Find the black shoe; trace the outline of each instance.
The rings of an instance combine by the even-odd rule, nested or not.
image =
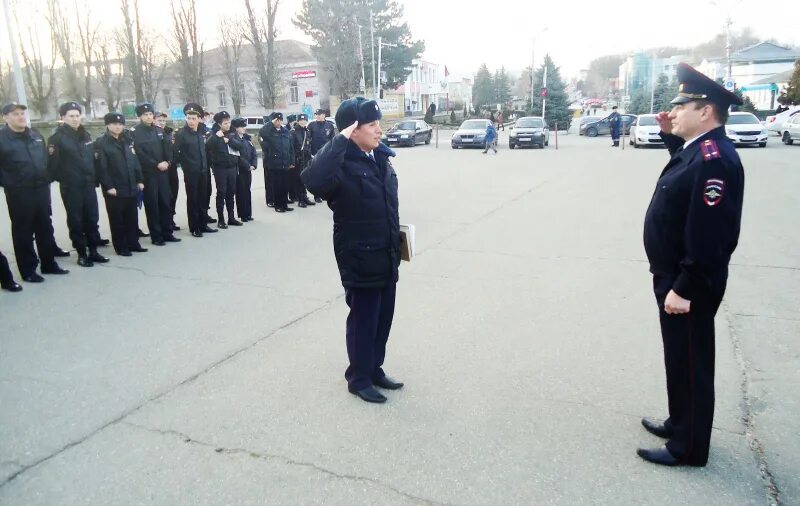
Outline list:
[[[199,230],[194,230],[196,231],[192,231],[191,234],[192,236],[197,238],[201,238],[203,237],[203,233]]]
[[[217,223],[218,229],[227,229],[228,227],[224,220],[219,220]]]
[[[61,268],[58,264],[54,264],[46,268],[44,267],[41,268],[43,274],[54,275],[64,275],[69,273],[69,270]]]
[[[307,206],[307,205],[304,201],[300,201],[298,204],[298,207],[301,208],[306,208]]]
[[[101,255],[95,251],[90,251],[90,253],[88,257],[91,262],[98,263],[105,263],[109,262],[109,258],[105,257]]]
[[[666,447],[660,447],[662,448],[650,449],[643,449],[641,448],[637,449],[637,455],[649,462],[660,465],[669,466],[676,466],[681,465],[680,461],[672,455]]]
[[[382,377],[373,381],[373,385],[384,389],[393,390],[397,390],[403,387],[405,383],[395,381],[395,380],[387,376]]]
[[[56,246],[54,253],[55,258],[56,257],[69,257],[70,253]]]
[[[274,203],[272,202],[267,202],[267,204],[265,204],[269,207],[274,207]]]
[[[181,230],[181,228],[173,222],[172,225],[172,229],[173,231],[177,231]]]
[[[283,213],[287,211],[285,210],[287,209],[279,207],[275,207],[274,210],[279,213]]]
[[[318,197],[314,197],[316,198],[314,199],[316,203],[321,203],[323,202],[322,198]]]
[[[241,221],[248,222],[255,220],[251,217],[246,217],[241,219],[243,220]]]
[[[150,237],[150,235],[149,233],[145,233],[140,229],[138,229],[138,235],[140,238],[143,237]]]
[[[358,391],[351,391],[352,394],[357,396],[363,400],[370,403],[384,403],[388,399],[384,396],[373,387],[370,386]]]
[[[169,236],[164,238],[164,241],[170,243],[174,243],[181,242],[181,239],[173,236]]]
[[[286,206],[285,208],[284,206],[284,211],[290,212],[294,210],[294,208]]]
[[[144,248],[140,246],[135,248],[130,248],[130,251],[140,253],[146,252],[149,250],[146,248]]]
[[[23,280],[27,282],[34,283],[41,283],[45,281],[43,277],[38,274],[34,272],[34,273],[31,274],[27,276],[23,276]]]
[[[132,253],[129,251],[116,251],[117,256],[130,257],[132,256]]]
[[[203,233],[215,233],[218,231],[215,229],[213,229],[207,226],[204,227],[199,230],[199,231]]]
[[[153,242],[152,240],[152,244],[158,246],[164,246],[167,244],[162,240],[154,240]]]
[[[208,215],[208,213],[205,218],[205,222],[208,224],[212,224],[218,221]]]
[[[87,255],[83,254],[80,254],[78,259],[77,264],[82,267],[92,267],[95,265],[94,264]]]
[[[312,206],[316,205],[315,202],[312,201],[308,199],[305,199],[304,202],[307,206]]]
[[[661,422],[648,418],[643,418],[641,421],[642,426],[649,432],[654,435],[663,438],[667,439],[671,437],[673,433],[673,431],[669,429]]]
[[[228,224],[231,226],[241,226],[244,224],[234,218],[229,218],[228,220]]]
[[[100,239],[99,244],[99,246],[106,246],[110,244],[110,241],[107,239]]]
[[[10,282],[0,284],[0,286],[4,290],[11,292],[18,292],[23,290],[23,287],[17,283],[12,279]]]

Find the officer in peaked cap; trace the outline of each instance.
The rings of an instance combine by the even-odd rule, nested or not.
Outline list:
[[[309,152],[312,157],[329,141],[334,137],[336,133],[333,125],[326,119],[328,112],[323,109],[317,109],[314,114],[314,121],[310,122],[308,126],[309,140]],[[314,195],[314,199],[316,203],[321,203],[322,199],[318,195]]]
[[[264,125],[259,131],[258,141],[262,149],[262,156],[264,163],[265,197],[267,206],[274,207],[273,173],[268,168],[267,159],[263,154],[266,153],[265,148],[265,141],[267,137],[275,128],[275,121],[276,119],[282,122],[284,116],[279,112],[274,112],[269,115],[264,116]]]
[[[201,238],[206,233],[214,233],[218,231],[209,227],[206,219],[207,213],[207,203],[206,198],[210,175],[206,142],[205,126],[202,121],[204,114],[202,107],[195,103],[187,103],[183,109],[186,117],[186,125],[175,134],[174,154],[177,162],[183,169],[189,230],[193,237]]]
[[[667,440],[665,447],[638,450],[639,457],[656,464],[702,466],[707,463],[714,411],[715,316],[725,292],[730,258],[738,243],[744,188],[744,171],[739,157],[725,130],[729,105],[742,103],[740,98],[686,64],[678,66],[679,92],[669,113],[663,111],[657,115],[662,137],[672,156],[659,177],[645,218],[644,241],[659,312],[667,380],[668,417],[663,421],[646,418],[641,421],[646,430]]]
[[[292,143],[295,159],[295,168],[290,171],[290,195],[294,197],[300,208],[304,208],[315,205],[315,202],[308,199],[307,191],[301,179],[301,172],[311,160],[311,155],[309,150],[310,142],[310,137],[307,125],[308,118],[306,114],[299,114],[294,127],[291,132]]]

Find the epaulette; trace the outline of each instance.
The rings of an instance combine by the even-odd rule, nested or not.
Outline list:
[[[715,141],[711,139],[707,139],[700,144],[700,148],[703,155],[703,159],[707,162],[712,160],[722,158],[718,147]]]

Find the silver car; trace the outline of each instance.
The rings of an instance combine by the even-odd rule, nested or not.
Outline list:
[[[787,145],[791,145],[795,141],[800,142],[800,114],[794,114],[789,120],[784,123],[783,128],[782,142]]]
[[[485,147],[485,136],[486,130],[490,122],[488,119],[471,119],[463,122],[457,131],[453,135],[451,139],[451,147],[454,149],[468,147]]]
[[[512,131],[509,137],[509,148],[513,149],[518,146],[526,146],[543,148],[549,145],[549,130],[546,123],[542,117],[522,117],[517,120],[515,126],[511,128]]]
[[[731,112],[726,125],[726,133],[729,139],[737,146],[752,145],[757,145],[760,147],[766,147],[768,138],[768,134],[767,129],[763,126],[755,115],[747,112]]]

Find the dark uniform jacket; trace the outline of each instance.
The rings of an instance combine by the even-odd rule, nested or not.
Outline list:
[[[282,125],[279,130],[270,124],[261,129],[260,134],[260,139],[262,150],[265,169],[288,171],[290,166],[295,164],[293,148],[289,130]]]
[[[309,152],[314,156],[329,140],[333,139],[335,133],[334,126],[328,121],[321,122],[316,120],[308,124],[308,129],[310,140]]]
[[[296,124],[291,133],[292,142],[295,160],[295,165],[300,169],[304,168],[311,159],[310,146],[310,136],[307,128],[302,127]]]
[[[211,134],[206,143],[210,165],[215,169],[238,169],[239,159],[243,145],[242,140],[236,136],[235,132],[230,130],[224,135],[228,140],[227,144],[223,138],[216,136],[220,126],[215,124],[211,131]],[[240,153],[235,155],[233,152]]]
[[[251,167],[257,167],[258,161],[258,156],[250,135],[246,133],[240,138],[243,147],[240,149],[239,166],[239,173],[248,173]]]
[[[94,164],[94,144],[88,131],[81,125],[77,130],[63,123],[48,140],[48,149],[49,153],[48,168],[54,180],[58,181],[62,186],[81,188],[97,186],[97,176]]]
[[[164,161],[171,162],[171,141],[161,128],[154,125],[148,126],[141,122],[131,129],[135,151],[140,163],[141,167],[144,172],[154,172],[158,171],[157,165]]]
[[[175,133],[173,151],[176,163],[179,163],[184,172],[191,173],[204,173],[208,171],[209,164],[208,164],[206,144],[206,135],[200,127],[196,132],[187,126],[185,126]]]
[[[622,125],[622,116],[618,112],[614,112],[608,116],[608,120],[610,131],[612,137],[619,137]]]
[[[138,197],[138,184],[143,183],[143,176],[140,164],[134,150],[133,141],[128,132],[123,132],[117,140],[107,132],[93,143],[96,155],[96,167],[99,180],[104,194],[111,189],[115,189],[118,197]]]
[[[333,140],[322,148],[301,175],[303,181],[310,191],[328,201],[329,207],[333,210],[334,230],[333,238],[334,250],[343,286],[347,288],[380,288],[398,280],[398,269],[400,261],[400,243],[398,201],[398,179],[389,159],[395,153],[383,144],[373,151],[374,161],[343,135],[337,135]]]
[[[714,292],[724,291],[730,257],[738,244],[744,189],[744,172],[738,154],[721,126],[705,134],[682,150],[684,140],[674,135],[660,134],[673,157],[662,172],[645,217],[644,232],[644,243],[652,274],[674,279],[673,290],[680,296],[688,300]]]
[[[0,130],[0,185],[8,188],[21,187],[37,187],[50,184],[51,178],[47,170],[48,156],[46,145],[42,136],[28,128],[23,132],[17,133],[4,125]]]

